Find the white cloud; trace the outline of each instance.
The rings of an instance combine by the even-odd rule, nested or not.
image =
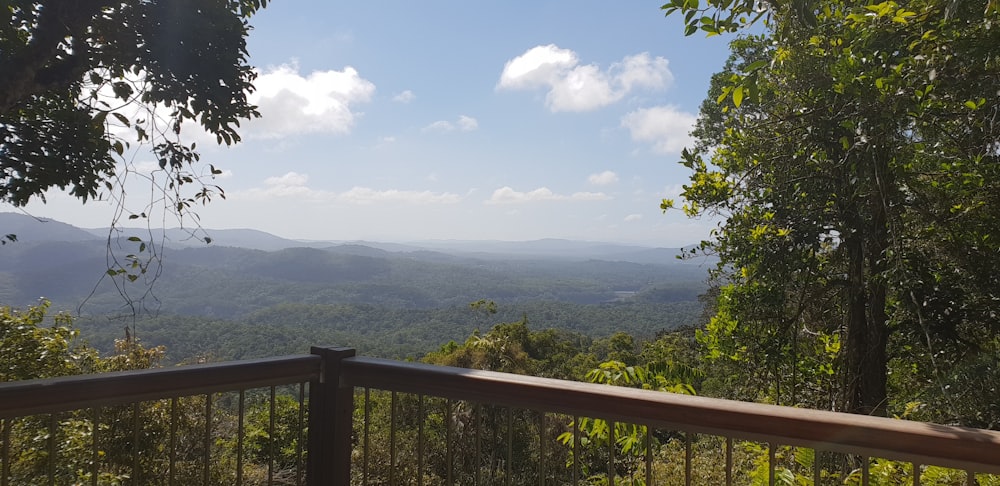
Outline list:
[[[588,182],[593,185],[609,185],[618,182],[619,179],[617,174],[612,171],[604,171],[604,172],[592,174],[588,177]]]
[[[621,125],[629,130],[632,140],[651,144],[654,152],[663,154],[680,152],[682,148],[693,145],[693,140],[689,134],[697,119],[695,115],[680,110],[672,106],[660,106],[636,110],[622,117]]]
[[[464,132],[473,131],[478,129],[478,121],[474,118],[464,115],[460,115],[455,123],[447,121],[436,121],[423,128],[423,132],[432,132],[445,133],[458,130]]]
[[[406,104],[412,102],[416,97],[414,93],[410,90],[406,90],[398,94],[393,97],[393,101],[394,101]]]
[[[289,172],[281,176],[270,177],[264,180],[264,187],[235,192],[230,195],[237,199],[241,198],[254,199],[268,199],[290,197],[294,198],[313,199],[318,199],[322,198],[322,194],[318,191],[314,191],[307,186],[308,180],[308,175],[295,172]]]
[[[553,44],[543,46],[537,46],[506,63],[497,88],[522,89],[552,86],[559,79],[579,63],[578,58],[572,50],[562,49]]]
[[[299,74],[297,65],[285,64],[260,73],[254,84],[256,91],[249,96],[250,102],[258,105],[263,118],[248,122],[248,136],[262,138],[279,138],[298,134],[319,133],[344,134],[350,132],[358,114],[351,106],[370,101],[375,89],[375,84],[360,77],[355,69],[349,66],[341,70],[315,71],[305,76]]]
[[[295,198],[300,200],[357,205],[366,205],[384,203],[412,205],[421,204],[452,204],[462,201],[462,196],[451,193],[437,193],[430,191],[421,191],[390,189],[382,190],[356,186],[341,193],[313,189],[308,187],[309,175],[293,172],[289,172],[283,175],[265,179],[263,188],[256,188],[235,193],[234,198],[265,200],[280,198]]]
[[[668,61],[661,57],[652,58],[647,52],[627,57],[605,70],[596,65],[579,65],[579,59],[573,51],[550,44],[535,47],[506,63],[496,89],[547,89],[546,105],[552,112],[567,111],[588,111],[609,105],[622,99],[635,89],[662,89],[672,84],[673,76],[668,67]]]
[[[485,201],[486,204],[514,204],[544,201],[591,201],[612,199],[603,193],[583,192],[579,192],[568,195],[562,195],[554,193],[546,187],[542,187],[528,192],[519,192],[507,186],[494,190],[490,199]]]
[[[459,130],[464,131],[473,131],[478,129],[478,121],[474,118],[464,115],[460,115],[458,121],[457,125]]]
[[[619,63],[613,64],[611,70],[617,80],[626,91],[639,87],[658,89],[670,86],[674,79],[668,65],[668,60],[662,57],[653,58],[647,53],[642,53],[626,57]]]
[[[642,219],[644,217],[640,214],[628,214],[624,219],[625,222],[629,222],[638,221]]]
[[[265,185],[272,187],[277,186],[305,186],[308,181],[308,175],[294,172],[289,172],[281,176],[265,178]]]
[[[350,204],[363,205],[381,203],[406,204],[451,204],[459,202],[462,198],[458,195],[451,193],[436,193],[429,191],[391,190],[379,190],[363,187],[353,187],[353,188],[336,196],[336,201]]]
[[[425,127],[423,129],[424,132],[438,132],[442,133],[454,130],[454,125],[447,121],[436,121]]]

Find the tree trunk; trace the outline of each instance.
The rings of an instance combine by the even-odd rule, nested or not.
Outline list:
[[[851,413],[885,416],[887,412],[888,331],[886,306],[887,289],[883,275],[886,270],[885,251],[889,245],[888,216],[884,198],[890,181],[886,180],[888,169],[884,160],[878,157],[872,165],[873,169],[871,176],[872,187],[867,206],[867,218],[858,216],[856,228],[861,228],[844,240],[848,255],[848,299],[846,364],[845,375],[845,410]]]

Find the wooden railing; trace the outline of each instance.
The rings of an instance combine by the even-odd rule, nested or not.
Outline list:
[[[309,382],[308,453],[306,484],[344,486],[352,482],[352,452],[367,445],[368,424],[355,423],[355,400],[367,399],[369,390],[387,390],[394,393],[416,394],[423,411],[423,397],[442,397],[451,411],[453,401],[536,411],[545,425],[545,414],[574,417],[593,417],[621,423],[639,424],[649,430],[681,431],[687,437],[697,433],[725,438],[725,482],[745,482],[733,477],[732,452],[734,440],[758,441],[771,447],[769,483],[775,484],[775,447],[796,446],[866,458],[881,458],[909,463],[913,467],[912,484],[920,484],[920,465],[942,466],[967,471],[966,484],[976,484],[976,474],[1000,474],[1000,432],[680,395],[618,387],[354,356],[354,350],[337,348],[314,348],[312,355],[162,369],[0,384],[0,418],[6,423],[17,417],[133,403],[141,401],[304,382]],[[367,448],[363,474],[357,474],[360,464],[354,463],[354,482],[367,482]],[[685,465],[684,483],[691,484],[698,473],[689,463]],[[868,460],[862,460],[861,484],[869,482]],[[537,446],[556,448],[558,444],[547,445],[543,426]],[[647,459],[645,476],[647,484],[656,482]],[[424,440],[418,437],[416,456],[425,457]],[[423,484],[422,458],[414,484]],[[614,454],[611,450],[608,475],[614,475]],[[547,484],[547,474],[538,474],[538,484]],[[4,465],[10,452],[3,443]],[[449,473],[441,482],[453,481]],[[822,475],[816,465],[816,480]],[[575,473],[570,481],[581,481]],[[389,462],[396,467],[395,456]],[[687,459],[691,457],[689,441]]]

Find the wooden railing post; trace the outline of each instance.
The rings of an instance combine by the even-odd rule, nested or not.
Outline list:
[[[311,354],[322,356],[323,362],[320,380],[310,383],[310,389],[307,473],[307,484],[311,486],[350,486],[350,463],[352,447],[353,386],[342,385],[341,372],[341,360],[355,356],[355,350],[350,348],[322,347],[311,347]]]

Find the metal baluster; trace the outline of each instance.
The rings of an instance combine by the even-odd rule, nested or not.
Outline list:
[[[133,403],[132,408],[132,427],[133,431],[132,452],[132,478],[134,482],[131,484],[141,484],[141,475],[139,455],[140,453],[140,430],[141,426],[140,422],[139,403]]]
[[[237,486],[242,486],[243,482],[243,457],[245,430],[245,390],[241,389],[239,392],[238,415],[237,449],[237,459],[236,482]]]
[[[732,486],[733,482],[733,449],[734,442],[732,437],[726,437],[725,449],[726,471],[726,486]]]
[[[768,478],[769,486],[775,486],[776,482],[776,450],[777,446],[773,443],[768,443]]]
[[[395,391],[391,391],[390,424],[390,458],[389,481],[390,486],[395,486],[395,474],[396,464],[395,460],[396,428],[396,406],[397,396]]]
[[[813,476],[814,486],[820,486],[821,482],[821,470],[822,472],[821,463],[821,451],[817,449],[814,450],[813,467]]]
[[[545,480],[546,471],[545,464],[545,456],[546,452],[545,445],[546,442],[545,437],[545,413],[539,410],[539,486],[545,486]]]
[[[168,478],[168,484],[171,486],[175,485],[176,446],[178,414],[178,397],[171,398],[171,421],[169,443],[169,455]]]
[[[423,486],[424,452],[424,395],[418,395],[418,434],[417,457],[418,461],[417,472],[417,482],[418,486]]]
[[[274,477],[275,437],[276,391],[275,386],[271,386],[269,392],[269,409],[268,444],[269,456],[267,468],[268,474],[268,486],[272,486]]]
[[[210,484],[211,444],[212,446],[212,394],[208,393],[205,397],[205,427],[203,459],[204,463],[203,470],[203,482],[206,486]]]
[[[482,417],[482,404],[476,403],[473,410],[475,425],[475,443],[474,447],[475,451],[475,476],[474,485],[479,486],[481,482],[482,459],[481,454],[481,439]]]
[[[369,465],[370,443],[370,413],[371,409],[370,388],[365,388],[364,396],[365,396],[364,422],[363,426],[364,446],[362,468],[363,466],[362,477],[362,484],[365,486],[369,485]]]
[[[968,470],[967,472],[966,470],[967,478],[967,482],[968,486],[975,486],[978,484],[976,478],[974,471]]]
[[[652,473],[653,452],[652,447],[653,426],[647,425],[645,427],[646,434],[645,435],[645,447],[646,451],[645,456],[645,485],[650,486],[653,484]]]
[[[685,448],[685,486],[691,486],[692,480],[692,433],[688,432],[684,432]]]
[[[95,407],[93,411],[92,428],[92,442],[91,459],[92,463],[91,482],[91,486],[97,486],[99,474],[99,431],[101,412],[101,407]]]
[[[13,419],[4,419],[0,421],[0,486],[9,486],[10,466],[9,458],[10,450],[10,431]]]
[[[869,486],[870,482],[870,474],[869,467],[870,461],[868,457],[862,457],[862,486]]]
[[[920,477],[921,473],[919,464],[914,462],[912,464],[913,486],[920,486]]]
[[[608,459],[607,470],[608,484],[613,485],[615,484],[614,480],[616,475],[615,470],[615,422],[609,419],[606,423],[608,427]]]
[[[56,445],[57,421],[56,414],[51,414],[49,419],[47,443],[48,455],[47,459],[48,479],[50,486],[55,486],[55,467]]]
[[[302,486],[303,476],[303,451],[302,444],[306,441],[303,432],[305,421],[305,382],[299,383],[298,406],[297,429],[296,456],[296,486]]]
[[[453,439],[452,435],[453,431],[452,420],[452,402],[449,398],[446,402],[446,414],[445,418],[446,430],[446,484],[450,486],[454,485],[453,470],[454,465],[453,446]]]
[[[572,480],[574,486],[578,486],[579,482],[579,474],[581,450],[581,442],[579,422],[580,417],[574,416],[573,419],[573,461]]]
[[[513,450],[513,417],[512,408],[508,407],[506,410],[507,425],[507,446],[505,466],[505,478],[504,482],[505,486],[510,486],[511,482]]]

